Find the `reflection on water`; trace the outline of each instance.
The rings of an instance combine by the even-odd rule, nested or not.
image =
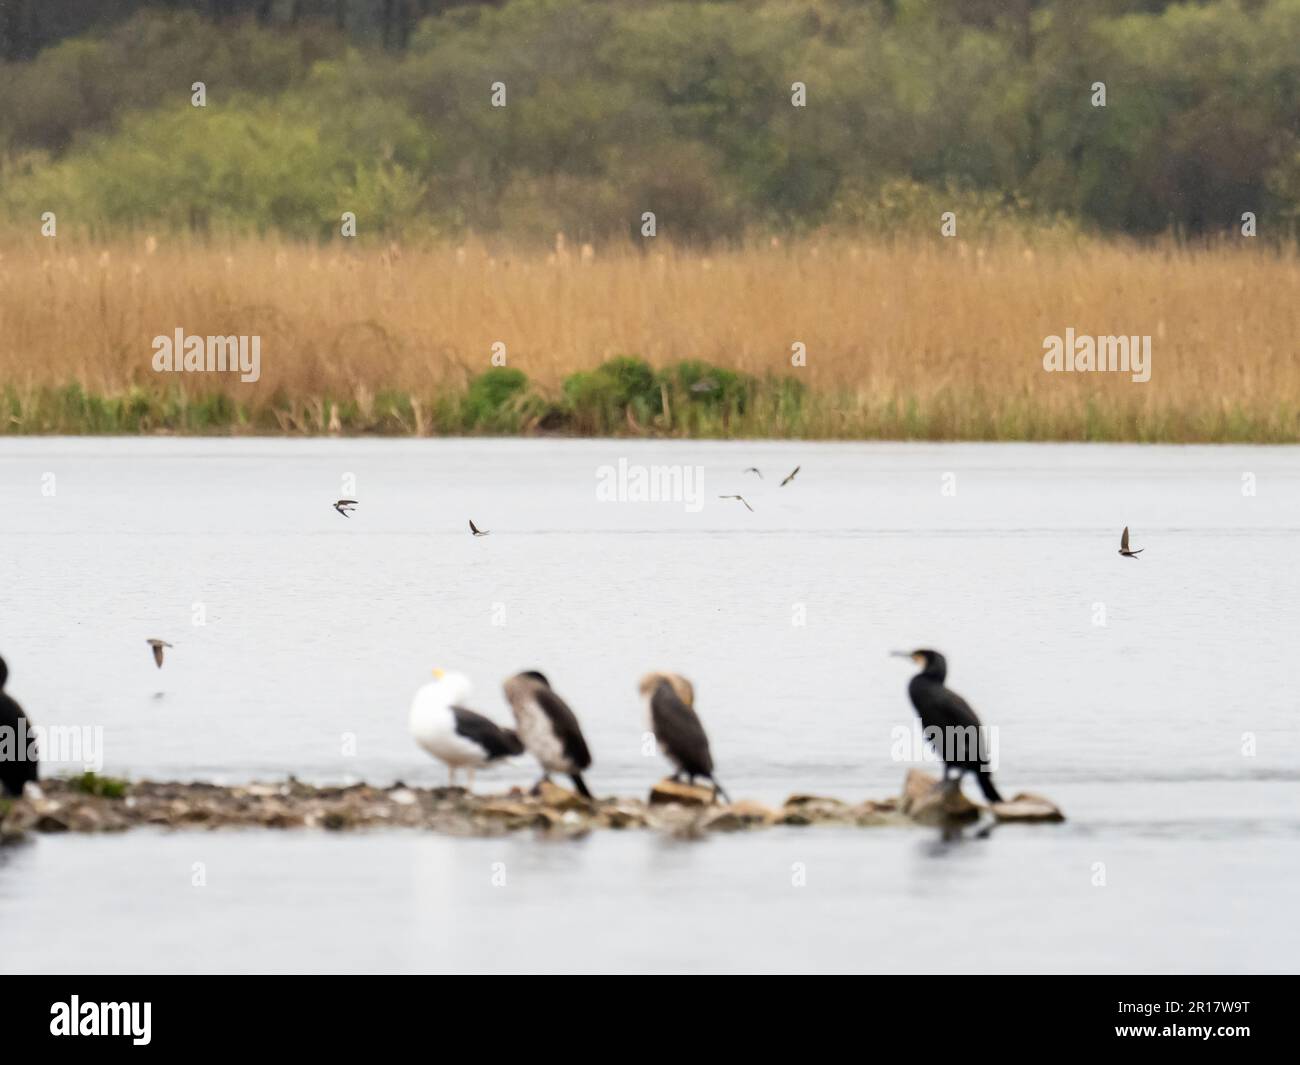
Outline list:
[[[1300,870],[1295,794],[1300,758],[1289,672],[1300,580],[1292,563],[1300,515],[1300,481],[1290,449],[574,441],[0,440],[0,649],[11,665],[10,689],[39,723],[103,727],[107,772],[150,777],[440,782],[443,771],[412,745],[404,728],[410,694],[437,664],[475,677],[477,708],[505,719],[499,679],[521,668],[543,668],[579,712],[597,761],[588,779],[598,793],[640,793],[665,767],[644,749],[635,679],[650,668],[671,668],[693,679],[722,778],[734,794],[776,801],[795,790],[862,798],[896,791],[895,728],[911,729],[906,666],[889,649],[936,645],[949,656],[951,682],[999,732],[999,787],[1048,793],[1072,819],[1063,827],[1007,828],[945,844],[934,832],[784,830],[680,844],[641,835],[604,835],[576,843],[444,840],[415,834],[350,837],[245,833],[44,839],[0,858],[0,921],[17,968],[438,969],[1280,969],[1294,953],[1295,932],[1263,922]],[[597,501],[597,469],[618,462],[703,466],[705,507]],[[790,487],[740,477],[746,465],[803,468]],[[534,768],[524,762],[480,776],[480,788],[529,782]],[[1115,555],[1123,524],[1148,548],[1139,562]],[[350,473],[360,505],[350,520],[331,509]],[[143,640],[154,635],[176,645],[158,671]],[[1255,473],[1259,495],[1241,496],[1241,472]],[[507,886],[491,887],[492,862],[504,862]],[[191,887],[193,862],[205,863],[207,887]],[[715,499],[742,490],[755,511]],[[493,535],[468,535],[469,515]]]

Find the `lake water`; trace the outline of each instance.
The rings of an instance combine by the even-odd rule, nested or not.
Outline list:
[[[1048,794],[1071,818],[1064,826],[1002,826],[986,839],[943,840],[930,830],[786,828],[683,844],[647,834],[598,834],[581,841],[447,839],[420,833],[134,833],[111,837],[49,837],[0,853],[0,932],[9,971],[1214,971],[1295,971],[1300,925],[1287,919],[1300,869],[1300,730],[1290,668],[1300,624],[1300,451],[1288,448],[490,440],[0,439],[0,650],[10,665],[9,689],[37,723],[101,729],[104,772],[135,778],[443,783],[446,771],[412,744],[405,728],[410,696],[437,665],[471,675],[478,709],[507,721],[500,680],[519,669],[541,668],[578,712],[596,759],[587,781],[598,794],[641,794],[666,768],[645,746],[635,679],[652,668],[689,676],[728,791],[774,803],[797,790],[855,799],[896,793],[908,763],[897,732],[915,721],[904,690],[913,667],[887,652],[931,645],[948,655],[951,683],[997,731],[999,787]],[[678,466],[702,503],[601,500],[597,488],[625,467]],[[479,790],[531,783],[536,770],[526,760],[479,776]],[[1146,551],[1137,562],[1116,555],[1123,525]],[[155,635],[176,644],[158,671],[144,641]],[[350,520],[330,507],[342,495],[361,501]],[[195,861],[204,863],[207,886],[191,886]],[[755,509],[716,497],[741,492]],[[469,517],[492,535],[470,537]]]

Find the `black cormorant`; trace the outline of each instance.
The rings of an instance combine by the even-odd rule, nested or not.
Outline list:
[[[926,739],[935,745],[936,737],[931,731],[937,729],[939,733],[937,753],[944,761],[943,784],[948,784],[951,770],[955,770],[958,783],[965,772],[975,773],[980,788],[987,800],[994,803],[1003,801],[992,781],[991,773],[987,768],[989,753],[982,725],[977,715],[965,700],[945,686],[947,664],[943,655],[931,649],[920,649],[910,652],[892,652],[897,656],[913,659],[921,668],[921,672],[914,676],[907,687],[910,699],[920,718]]]
[[[8,676],[7,664],[0,657],[0,755],[0,793],[21,797],[26,783],[38,781],[39,765],[29,732],[30,724],[21,706],[3,690]]]

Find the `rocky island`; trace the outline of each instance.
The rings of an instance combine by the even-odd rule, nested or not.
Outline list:
[[[577,837],[599,829],[648,829],[683,838],[781,825],[899,826],[918,825],[952,828],[984,822],[1063,822],[1061,810],[1042,796],[1019,794],[1011,801],[984,806],[969,801],[958,790],[941,791],[933,775],[909,769],[900,796],[854,803],[812,794],[793,794],[779,807],[748,800],[720,804],[710,789],[663,780],[644,799],[615,797],[588,800],[562,787],[546,783],[537,795],[516,789],[504,794],[474,794],[459,788],[417,788],[398,783],[386,788],[362,784],[316,787],[291,778],[285,782],[226,786],[197,782],[129,782],[93,775],[48,780],[21,799],[0,799],[0,843],[18,842],[32,833],[98,833],[148,826],[184,830],[247,828],[349,830],[384,828],[424,829],[457,836],[489,836],[532,829],[555,837]]]

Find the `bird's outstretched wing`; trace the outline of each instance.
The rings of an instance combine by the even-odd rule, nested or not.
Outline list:
[[[667,681],[661,681],[651,699],[651,718],[656,738],[683,766],[689,772],[698,775],[712,774],[713,765],[707,736],[695,711],[683,702]]]
[[[164,658],[163,646],[159,643],[152,644],[152,654],[157,667],[161,668]]]
[[[566,702],[549,688],[539,684],[535,686],[534,697],[539,707],[550,721],[557,736],[561,740],[566,757],[580,769],[587,769],[591,763],[591,756],[576,716]]]
[[[1121,540],[1121,551],[1128,551],[1130,541],[1129,532],[1129,528],[1125,527],[1123,530]]]

